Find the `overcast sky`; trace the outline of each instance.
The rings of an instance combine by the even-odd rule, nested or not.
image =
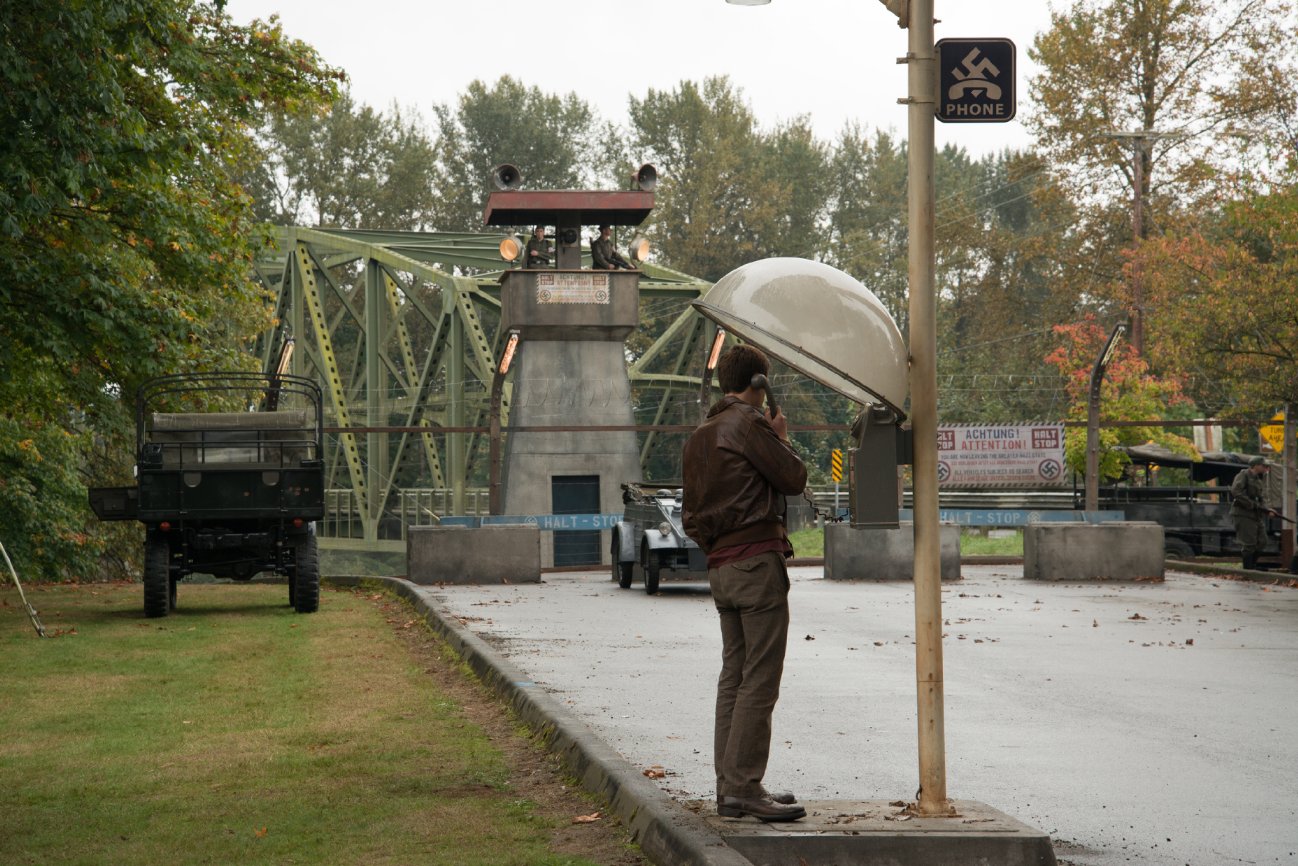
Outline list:
[[[506,73],[551,93],[576,92],[607,120],[625,121],[628,95],[643,97],[648,89],[671,90],[682,80],[727,75],[740,88],[765,128],[806,113],[820,138],[833,141],[848,119],[905,136],[906,109],[896,101],[907,94],[906,71],[895,60],[906,52],[906,34],[879,0],[774,0],[767,6],[743,7],[716,0],[604,0],[584,3],[532,3],[516,0],[229,0],[226,11],[239,23],[279,14],[286,32],[317,47],[327,62],[347,70],[354,98],[383,110],[395,103],[419,110],[430,122],[433,103],[453,103],[474,78],[490,83]],[[1033,71],[1026,54],[1036,35],[1048,27],[1051,7],[1060,8],[1063,0],[936,0],[936,38],[1005,37],[1017,44],[1019,107],[1015,120],[994,124],[937,124],[937,145],[957,144],[975,155],[1031,144],[1021,120],[1028,113],[1027,82]]]

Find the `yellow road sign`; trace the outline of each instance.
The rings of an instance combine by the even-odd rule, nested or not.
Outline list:
[[[841,482],[843,474],[843,457],[841,449],[833,449],[831,452],[831,474],[832,480],[836,483]]]
[[[1276,423],[1263,425],[1260,429],[1260,436],[1278,453],[1282,453],[1284,448],[1284,412],[1278,412],[1271,420]]]

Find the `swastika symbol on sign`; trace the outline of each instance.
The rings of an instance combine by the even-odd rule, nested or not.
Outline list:
[[[937,473],[939,482],[944,482],[950,479],[951,473],[951,469],[949,464],[943,461],[939,461],[937,467]]]
[[[962,98],[967,90],[980,90],[990,99],[999,100],[1002,95],[1001,88],[988,79],[1000,76],[1000,69],[986,57],[982,57],[979,49],[974,47],[962,61],[964,71],[955,68],[951,74],[959,81],[949,89],[949,98],[953,100]]]
[[[1062,467],[1059,462],[1053,459],[1046,459],[1039,466],[1039,473],[1042,478],[1046,480],[1054,480],[1059,477],[1062,471]]]

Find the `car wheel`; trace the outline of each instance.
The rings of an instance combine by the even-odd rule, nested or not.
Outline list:
[[[299,613],[311,613],[318,610],[319,600],[320,579],[317,540],[313,530],[296,549],[292,575],[290,575],[291,591],[295,610]]]
[[[620,588],[626,589],[631,587],[633,576],[634,562],[623,562],[619,561],[620,547],[620,541],[618,536],[614,534],[611,548],[612,574],[612,579],[617,582]]]
[[[657,552],[653,551],[647,551],[644,562],[645,582],[645,589],[646,593],[652,595],[658,593],[659,589],[661,565],[661,561]]]
[[[153,618],[164,617],[169,613],[170,581],[170,547],[164,542],[148,540],[145,547],[143,576],[144,594],[144,610],[146,617]]]
[[[1195,555],[1193,549],[1188,543],[1183,540],[1175,538],[1165,538],[1165,559],[1184,560],[1193,559]]]

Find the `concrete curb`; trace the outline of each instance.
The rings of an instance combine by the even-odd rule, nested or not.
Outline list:
[[[352,587],[371,582],[381,584],[412,603],[432,629],[444,639],[490,689],[499,695],[540,738],[548,750],[557,755],[585,790],[607,802],[609,811],[629,827],[633,838],[649,859],[659,866],[752,866],[750,861],[728,846],[703,818],[680,806],[551,697],[479,637],[442,612],[411,582],[398,578],[326,577],[327,584]]]
[[[1217,575],[1231,579],[1270,584],[1275,583],[1287,584],[1291,581],[1298,580],[1298,576],[1285,571],[1268,571],[1246,570],[1239,566],[1210,563],[1202,563],[1174,560],[1168,560],[1168,565],[1176,570],[1203,575]]]

